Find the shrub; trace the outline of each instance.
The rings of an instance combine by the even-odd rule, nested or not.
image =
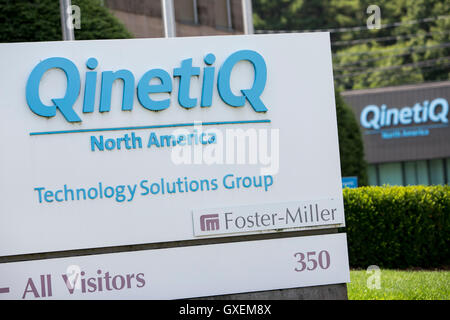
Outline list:
[[[363,186],[367,185],[367,164],[364,158],[364,149],[360,129],[353,111],[346,105],[337,89],[335,94],[336,104],[337,121],[338,129],[339,147],[341,166],[341,172],[342,176],[358,176],[358,185]]]
[[[353,189],[345,188],[343,192],[345,209],[346,224],[345,233],[347,231],[350,266],[365,268],[372,264],[387,268],[396,268],[419,267],[424,268],[450,266],[450,186],[446,186],[370,187],[364,187]]]

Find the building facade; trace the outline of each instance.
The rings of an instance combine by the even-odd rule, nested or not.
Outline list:
[[[368,171],[369,185],[433,185],[450,183],[450,127],[448,121],[450,94],[450,81],[362,90],[348,91],[342,93],[343,98],[353,110],[361,129],[365,150],[365,158],[369,165]]]
[[[243,34],[244,30],[242,6],[242,0],[173,0],[176,24],[176,36],[180,37],[191,36],[224,35]],[[136,38],[149,38],[164,37],[164,29],[162,15],[161,0],[104,0],[104,4],[125,26]]]

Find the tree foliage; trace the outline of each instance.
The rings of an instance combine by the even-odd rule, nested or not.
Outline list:
[[[360,89],[429,81],[448,80],[450,76],[450,0],[380,0],[376,2],[381,12],[381,25],[389,25],[379,29],[364,28],[370,15],[366,11],[369,5],[374,4],[372,0],[253,0],[255,30],[307,30],[316,29],[364,27],[357,30],[331,33],[332,47],[334,55],[334,73],[337,87],[341,89]]]
[[[361,25],[361,21],[365,20],[365,10],[359,10],[364,6],[358,1],[350,0],[346,1],[330,0],[332,1],[320,0],[253,0],[254,19],[255,29],[264,30],[304,30],[321,29],[341,27],[352,27],[356,25]],[[336,92],[336,104],[342,176],[357,176],[361,185],[367,185],[367,175],[366,173],[367,165],[364,159],[364,150],[361,135],[358,124],[352,111],[344,102],[337,90]],[[352,40],[345,38],[346,34],[337,34],[333,37],[337,40]],[[350,48],[352,51],[357,49]]]
[[[253,0],[254,21],[256,30],[300,31],[334,29],[330,34],[332,45],[335,86],[340,90],[371,88],[429,81],[448,80],[450,76],[450,0],[380,0],[376,2],[381,12],[381,29],[367,29],[367,21],[370,16],[365,10],[375,2],[367,0]],[[367,182],[360,131],[351,110],[346,106],[337,92],[336,101],[341,158],[342,176],[357,175],[362,185]]]
[[[61,22],[59,1],[55,0],[0,0],[0,42],[18,42],[41,41],[55,41],[62,40]],[[103,6],[99,0],[72,0],[72,5],[79,5],[81,16],[81,29],[75,29],[75,37],[77,40],[100,39],[111,39],[130,38],[131,34],[127,31],[120,21],[111,14],[106,7]]]

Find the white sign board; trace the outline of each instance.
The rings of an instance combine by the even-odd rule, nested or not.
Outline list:
[[[350,282],[346,235],[341,233],[328,235],[241,242],[108,254],[12,263],[0,264],[0,299],[174,299],[227,294]]]
[[[0,86],[4,94],[0,103],[0,256],[7,255],[193,239],[200,236],[230,236],[235,234],[337,226],[344,226],[344,218],[329,33],[305,34],[181,38],[0,44]],[[247,220],[257,212],[264,219],[256,229],[248,225],[242,229],[239,218],[234,229],[218,234],[201,232],[197,225],[210,208],[231,208]],[[293,219],[299,209],[302,217],[313,215],[314,221],[283,224],[278,218],[286,217],[288,208]]]

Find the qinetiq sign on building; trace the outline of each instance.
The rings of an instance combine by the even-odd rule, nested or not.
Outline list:
[[[450,155],[450,145],[447,140],[450,135],[449,116],[450,82],[438,82],[413,85],[407,85],[394,87],[349,91],[343,93],[344,99],[352,108],[359,123],[363,136],[366,160],[370,163],[378,163],[446,158]]]
[[[425,100],[423,103],[417,102],[412,107],[406,106],[399,108],[394,107],[388,108],[385,103],[380,106],[375,105],[366,105],[361,112],[360,119],[361,126],[367,129],[374,129],[371,131],[366,131],[367,134],[374,134],[379,133],[383,139],[387,139],[417,136],[424,136],[429,135],[430,129],[435,128],[448,127],[448,116],[449,108],[448,101],[443,98],[436,98],[431,101]],[[407,125],[412,125],[409,127],[403,127]],[[400,129],[397,127],[404,126]]]

